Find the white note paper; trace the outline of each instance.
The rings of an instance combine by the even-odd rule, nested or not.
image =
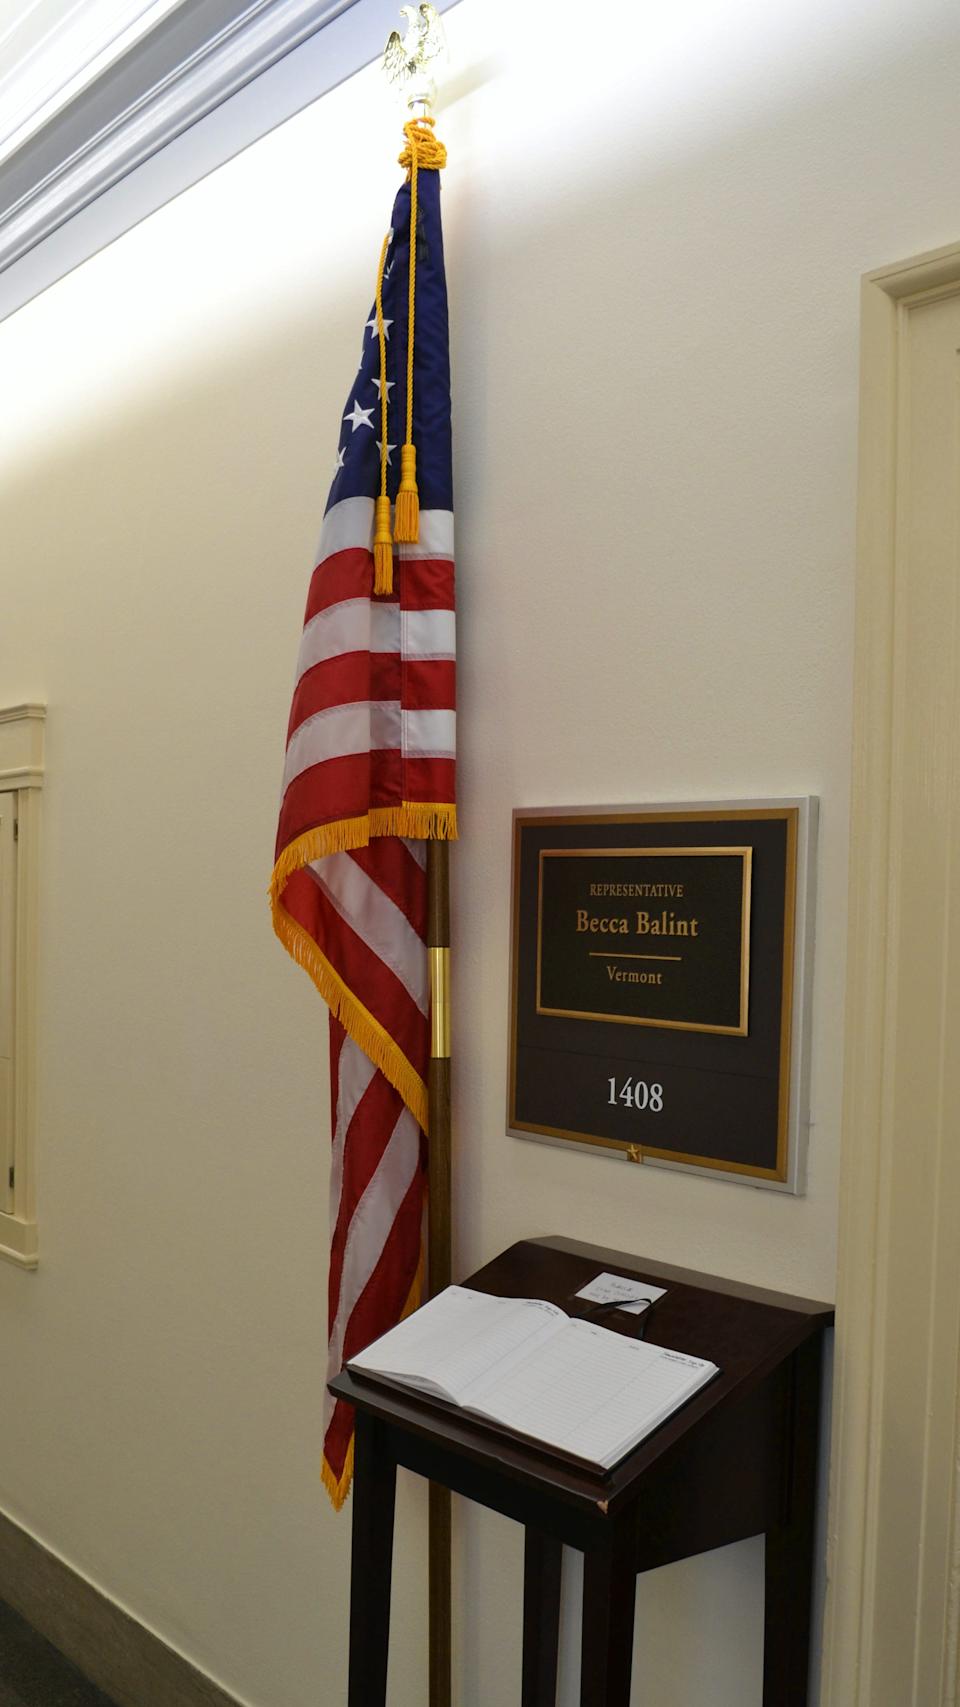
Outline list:
[[[665,1289],[604,1271],[581,1289],[575,1296],[596,1303],[617,1304],[619,1308],[633,1314],[641,1314],[649,1303],[654,1302],[665,1294]]]

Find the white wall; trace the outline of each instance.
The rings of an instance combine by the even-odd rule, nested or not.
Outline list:
[[[444,196],[454,360],[461,635],[462,842],[455,859],[458,1264],[466,1271],[516,1238],[553,1230],[813,1296],[832,1293],[839,1119],[859,273],[958,236],[960,20],[947,0],[678,1],[666,10],[466,0],[448,18],[454,72],[441,131],[450,153]],[[216,173],[0,326],[1,703],[48,700],[40,1031],[40,1271],[0,1268],[0,1505],[254,1707],[331,1707],[344,1697],[349,1522],[330,1513],[317,1478],[325,1321],[327,1090],[324,1016],[310,988],[270,935],[266,904],[285,718],[303,601],[335,443],[395,182],[396,125],[371,69]],[[504,1137],[510,808],[520,805],[807,793],[823,799],[809,1193],[798,1200]],[[763,1551],[753,1542],[643,1581],[639,1597],[636,1699],[672,1707],[757,1707]],[[458,1670],[461,1707],[505,1707],[518,1693],[520,1538],[503,1520],[471,1513],[459,1521]],[[424,1502],[410,1483],[400,1499],[392,1707],[425,1701]],[[576,1699],[568,1652],[563,1701]]]

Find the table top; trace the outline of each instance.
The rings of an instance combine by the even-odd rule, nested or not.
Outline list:
[[[751,1393],[804,1342],[822,1332],[833,1320],[833,1305],[793,1297],[554,1236],[517,1243],[462,1283],[468,1287],[502,1296],[544,1298],[576,1314],[583,1306],[573,1296],[600,1272],[610,1272],[665,1287],[665,1295],[649,1313],[645,1340],[716,1362],[721,1373],[607,1473],[598,1471],[550,1448],[523,1439],[439,1401],[345,1371],[330,1384],[330,1391],[372,1416],[542,1493],[582,1508],[610,1512],[635,1494],[636,1484],[681,1440],[707,1425],[717,1409]],[[632,1335],[638,1318],[612,1312],[603,1317],[604,1326]]]

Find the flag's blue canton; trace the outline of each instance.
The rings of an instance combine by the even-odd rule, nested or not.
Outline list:
[[[421,170],[418,177],[419,225],[416,278],[414,376],[414,442],[417,448],[417,477],[421,509],[452,509],[452,479],[447,302],[440,217],[440,176],[437,170]],[[380,357],[375,305],[365,328],[361,363],[341,424],[336,470],[326,508],[345,498],[378,495],[380,488]],[[400,476],[400,447],[406,438],[406,397],[410,200],[409,184],[404,184],[396,195],[383,289],[383,316],[387,328],[388,440],[388,493],[394,500]]]

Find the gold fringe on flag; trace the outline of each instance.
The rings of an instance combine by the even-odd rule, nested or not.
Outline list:
[[[451,803],[404,802],[397,807],[373,808],[364,814],[319,825],[307,831],[286,846],[277,858],[270,882],[271,902],[278,902],[286,881],[297,870],[329,854],[367,846],[374,838],[396,836],[422,840],[456,840],[458,836],[456,806]]]
[[[277,895],[271,889],[271,905],[275,932],[292,957],[305,969],[329,1008],[348,1034],[397,1091],[425,1133],[429,1124],[428,1087],[396,1042],[342,980],[312,937],[283,907]]]
[[[351,1433],[343,1470],[338,1479],[325,1456],[321,1462],[321,1480],[337,1513],[342,1509],[349,1493],[353,1474],[354,1452],[354,1437]]]
[[[304,968],[338,1020],[404,1099],[425,1133],[428,1129],[428,1098],[425,1083],[396,1042],[341,980],[311,935],[283,908],[282,895],[287,881],[296,871],[329,854],[366,846],[374,837],[389,836],[444,840],[457,838],[456,809],[453,804],[404,802],[400,807],[372,809],[368,814],[334,821],[307,831],[283,849],[275,864],[269,891],[274,931],[294,959]]]

